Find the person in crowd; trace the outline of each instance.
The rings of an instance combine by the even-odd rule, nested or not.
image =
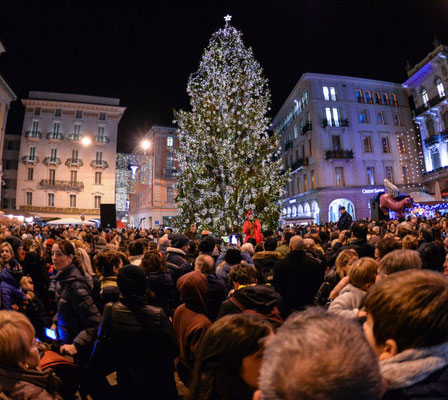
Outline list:
[[[247,242],[249,238],[251,238],[255,239],[255,243],[254,246],[258,243],[262,241],[261,226],[261,224],[258,218],[255,218],[254,214],[252,210],[249,210],[246,215],[246,219],[243,225],[243,232],[246,236],[245,242],[246,241]]]
[[[421,224],[419,232],[421,243],[417,250],[422,258],[423,268],[441,272],[443,271],[443,265],[445,257],[444,251],[434,240],[433,230],[430,225],[426,224]]]
[[[62,400],[62,398],[57,392],[60,382],[51,370],[43,371],[40,368],[40,354],[35,336],[35,331],[32,325],[25,315],[14,311],[0,311],[0,398],[5,400],[9,399],[38,400]]]
[[[189,240],[187,236],[183,234],[179,233],[169,235],[171,246],[167,248],[166,254],[166,258],[168,270],[172,277],[175,286],[179,277],[189,272],[193,269],[188,262],[186,255],[189,249]]]
[[[383,399],[387,400],[392,399],[448,399],[448,312],[448,280],[443,275],[433,271],[423,270],[408,270],[394,273],[374,286],[369,292],[365,301],[367,319],[364,325],[365,336],[378,357],[382,375],[386,384],[387,391]]]
[[[189,240],[194,241],[198,239],[198,235],[196,224],[191,224],[188,230],[184,233],[189,239]]]
[[[107,252],[98,253],[94,258],[94,264],[96,268],[101,275],[100,284],[100,295],[101,301],[103,308],[106,303],[119,301],[119,292],[117,282],[117,275],[119,270],[123,264],[121,258],[114,252],[109,251]]]
[[[23,312],[29,319],[33,326],[35,330],[35,336],[40,340],[46,340],[45,327],[49,326],[50,320],[47,315],[46,310],[42,301],[39,297],[37,297],[34,291],[34,286],[32,278],[28,276],[23,276],[20,280],[20,285],[22,289],[26,296],[26,300],[23,306]]]
[[[22,263],[24,259],[25,255],[24,252],[23,243],[21,239],[15,236],[10,236],[6,238],[6,242],[8,242],[11,246],[13,250],[14,254],[14,258],[20,263]]]
[[[344,400],[348,399],[379,400],[382,394],[382,379],[375,355],[364,338],[359,324],[327,312],[320,308],[311,308],[303,312],[292,315],[267,344],[263,357],[259,380],[259,390],[254,395],[253,400],[282,400],[305,399]]]
[[[216,320],[222,303],[226,297],[226,282],[216,275],[215,262],[211,256],[202,254],[204,255],[199,255],[195,261],[195,270],[201,271],[207,278],[208,287],[206,299],[207,315],[211,322]]]
[[[255,253],[253,244],[249,242],[245,242],[241,247],[241,251],[243,252],[247,252],[252,258],[254,254]]]
[[[0,270],[1,270],[8,266],[10,261],[14,264],[18,261],[14,258],[14,252],[12,247],[9,243],[5,241],[0,244]]]
[[[254,392],[258,387],[259,370],[263,359],[263,352],[266,344],[273,335],[272,329],[268,323],[259,317],[242,314],[225,316],[212,324],[204,336],[195,365],[193,378],[188,399],[195,400],[209,400],[213,399],[228,400],[251,400]]]
[[[320,265],[320,261],[306,254],[304,250],[304,242],[302,237],[297,235],[290,239],[290,252],[285,259],[278,261],[275,266],[273,283],[276,290],[283,298],[283,307],[285,315],[289,315],[293,311],[302,310],[307,306],[312,304],[316,293],[323,281],[324,275]]]
[[[340,216],[339,220],[337,224],[337,228],[338,228],[340,232],[350,229],[350,228],[352,224],[352,219],[351,215],[347,212],[345,207],[344,206],[340,206],[339,208]]]
[[[197,247],[198,247],[196,241],[190,240],[189,239],[188,246],[188,250],[186,253],[186,259],[189,265],[194,265],[194,262],[198,255],[199,255],[199,251]]]
[[[387,254],[393,251],[401,248],[400,244],[396,239],[394,236],[388,234],[384,237],[379,240],[376,246],[375,251],[375,258],[378,262],[379,261]]]
[[[93,286],[86,278],[82,271],[79,260],[75,255],[75,250],[73,244],[67,240],[62,240],[53,244],[52,251],[52,256],[54,267],[58,272],[55,278],[56,282],[56,297],[57,313],[54,318],[52,328],[57,330],[59,338],[62,340],[63,344],[60,349],[61,353],[66,353],[75,357],[78,362],[82,363],[87,361],[97,334],[97,331],[101,318],[99,311],[93,300],[92,295]]]
[[[119,269],[117,279],[118,287],[120,291],[120,301],[106,305],[98,334],[98,339],[92,356],[93,366],[105,364],[108,369],[116,371],[118,388],[117,398],[122,399],[128,398],[132,399],[141,398],[143,393],[163,394],[163,399],[178,399],[174,376],[174,359],[178,353],[172,325],[168,317],[161,308],[147,304],[145,295],[147,287],[144,270],[138,266],[130,264]],[[98,360],[102,355],[106,360]],[[100,351],[101,346],[105,347]]]
[[[406,235],[402,240],[402,249],[407,250],[417,250],[418,248],[418,240],[415,236],[411,235]]]
[[[12,249],[10,243],[4,242],[0,248],[0,254],[1,254],[4,267],[0,275],[1,279],[0,281],[1,309],[6,310],[15,310],[17,311],[22,308],[23,304],[26,299],[26,297],[20,285],[20,280],[23,276],[23,269],[16,259],[11,256]]]
[[[313,305],[318,306],[325,306],[329,301],[335,299],[330,296],[333,290],[336,286],[342,279],[348,275],[348,271],[351,265],[358,260],[358,253],[353,249],[347,249],[340,252],[336,259],[335,266],[331,268],[325,276],[324,281],[320,287],[314,299]]]
[[[286,257],[290,250],[289,244],[290,240],[295,234],[293,230],[288,228],[283,231],[282,240],[280,246],[277,247],[276,251],[277,251],[281,254],[282,258]]]
[[[81,267],[85,275],[93,276],[95,275],[91,262],[91,260],[86,250],[82,248],[75,248],[75,255],[80,259],[81,263]]]
[[[228,283],[228,275],[232,267],[242,262],[243,258],[242,252],[237,248],[232,247],[228,249],[225,254],[224,252],[224,257],[218,257],[216,272],[218,277],[224,280],[224,282]],[[230,291],[231,285],[228,285]],[[223,261],[218,261],[223,258]]]
[[[260,316],[272,324],[274,328],[279,327],[283,322],[280,312],[282,305],[281,296],[277,294],[271,285],[257,284],[257,273],[253,266],[237,264],[233,266],[229,273],[229,282],[233,285],[234,291],[228,300],[224,301],[221,306],[218,317],[219,318],[229,314],[243,313],[247,313]]]
[[[199,253],[201,255],[208,255],[213,257],[217,257],[214,252],[215,248],[215,243],[214,239],[208,236],[206,236],[206,237],[202,239],[198,247]]]
[[[95,245],[95,251],[96,253],[100,252],[104,252],[108,251],[107,245],[107,241],[104,236],[101,236],[97,238]]]
[[[277,240],[272,237],[268,237],[264,242],[264,250],[255,253],[253,257],[253,261],[258,275],[257,279],[259,283],[268,283],[272,284],[274,272],[275,263],[282,258],[281,254],[277,250]]]
[[[378,270],[378,274],[376,279],[377,283],[380,280],[385,278],[394,273],[405,270],[412,269],[422,269],[422,261],[420,256],[417,251],[409,250],[394,250],[381,259]]]
[[[176,365],[177,371],[182,382],[188,387],[190,383],[195,359],[197,356],[202,338],[211,323],[207,316],[206,301],[208,286],[206,276],[200,271],[192,271],[180,277],[177,283],[177,289],[179,293],[182,304],[175,310],[173,318],[173,325],[176,339],[179,345],[180,354],[176,361]]]
[[[133,241],[129,244],[129,261],[134,265],[140,266],[144,253],[144,240],[138,239]]]
[[[364,257],[354,262],[350,267],[348,273],[349,280],[350,282],[342,289],[340,293],[331,303],[329,307],[329,312],[348,318],[355,319],[364,315],[361,310],[367,292],[375,283],[378,270],[378,264],[373,258]]]

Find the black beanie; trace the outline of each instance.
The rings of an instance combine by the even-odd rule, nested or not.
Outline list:
[[[203,238],[199,245],[198,250],[204,253],[208,253],[213,251],[215,247],[215,241],[212,237],[206,236],[208,237]]]
[[[239,264],[242,260],[243,259],[240,250],[233,248],[229,248],[226,252],[225,257],[224,259],[226,263],[230,265],[234,265]]]
[[[117,284],[120,291],[123,297],[143,297],[146,292],[147,282],[146,277],[142,268],[133,264],[129,264],[120,268],[118,273],[117,280]]]
[[[265,251],[275,251],[277,247],[277,241],[275,238],[269,237],[271,238],[267,238],[264,243],[264,247]]]

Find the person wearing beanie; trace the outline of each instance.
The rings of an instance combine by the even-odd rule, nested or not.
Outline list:
[[[111,371],[117,371],[118,393],[117,398],[140,398],[143,393],[163,393],[163,399],[174,400],[178,398],[174,375],[174,359],[178,355],[178,351],[172,325],[162,308],[157,307],[147,304],[146,297],[147,280],[142,268],[132,264],[119,268],[117,282],[120,293],[120,300],[115,303],[109,303],[105,306],[96,344],[92,356],[90,369],[94,375],[93,382],[99,382]],[[100,368],[105,365],[107,370]],[[106,398],[105,393],[101,393]]]
[[[6,242],[8,242],[11,246],[14,252],[14,258],[20,262],[22,261],[25,255],[22,253],[24,253],[23,248],[23,243],[21,239],[15,236],[10,236],[6,238]]]
[[[215,245],[215,241],[212,237],[208,236],[206,236],[206,237],[202,239],[198,247],[199,253],[199,254],[204,255],[208,255],[213,257],[214,253]]]
[[[233,266],[239,264],[243,259],[242,253],[239,249],[231,247],[226,252],[221,262],[219,262],[220,257],[218,259],[216,271],[217,271],[217,276],[222,279],[227,283],[228,281],[228,275],[230,271]]]
[[[175,286],[179,277],[193,270],[187,259],[187,253],[189,249],[189,238],[185,235],[181,233],[173,233],[168,236],[171,246],[168,247],[166,252],[167,268],[172,277]]]
[[[1,309],[6,310],[13,310],[17,311],[21,308],[23,303],[27,299],[20,285],[20,280],[23,275],[23,270],[19,263],[12,257],[1,273],[0,291],[1,295]]]

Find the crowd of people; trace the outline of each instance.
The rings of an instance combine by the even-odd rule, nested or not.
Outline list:
[[[264,231],[259,237],[243,236],[235,226],[231,236],[237,237],[235,245],[206,231],[199,232],[194,224],[184,233],[158,229],[104,229],[85,226],[52,227],[35,225],[0,226],[0,399],[119,399],[136,398],[209,400],[242,399],[286,400],[299,399],[448,399],[448,219],[440,215],[432,219],[410,217],[402,221],[353,220],[343,209],[339,223],[290,227],[277,231]],[[54,363],[42,362],[51,353],[56,355]]]

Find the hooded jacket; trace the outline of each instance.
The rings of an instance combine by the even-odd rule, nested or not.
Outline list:
[[[15,277],[9,272],[8,268],[4,268],[1,273],[1,278],[2,280],[0,284],[1,302],[1,308],[4,310],[13,310],[12,305],[16,305],[21,306],[25,299],[25,294],[21,288],[19,283]]]
[[[279,252],[275,251],[262,251],[254,254],[253,259],[254,264],[256,268],[258,276],[258,283],[272,283],[273,277],[273,273],[276,262],[282,258],[282,256]]]
[[[340,293],[333,302],[329,305],[329,312],[348,318],[357,318],[359,310],[361,309],[367,292],[355,287],[351,284],[346,285]]]

